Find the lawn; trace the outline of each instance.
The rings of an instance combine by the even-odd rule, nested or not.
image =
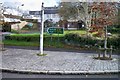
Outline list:
[[[66,30],[65,29],[64,34],[59,34],[59,37],[62,37],[67,34],[72,33],[77,33],[81,35],[86,34],[86,31],[84,30]],[[10,34],[13,36],[39,36],[41,34],[37,32],[38,33],[31,33],[23,34],[25,33],[19,34]],[[49,37],[53,36],[54,37],[58,37],[58,34],[49,34],[46,32],[44,32],[44,37]]]
[[[16,46],[33,46],[37,47],[41,44],[38,42],[31,42],[21,41],[9,40],[5,40],[3,41],[5,45]],[[64,44],[61,42],[56,41],[58,40],[54,41],[48,40],[46,41],[45,39],[44,43],[44,47],[53,47],[60,48],[64,47]]]
[[[46,40],[44,40],[44,47],[61,47],[65,46],[64,43],[63,43],[57,39],[60,39],[58,38],[58,34],[53,34],[51,35],[45,32],[44,34],[44,38],[48,39]],[[5,40],[3,41],[5,45],[19,46],[39,46],[39,41],[29,41],[31,42],[23,41],[9,40]],[[63,32],[65,33],[63,34],[59,34],[59,37],[62,38],[67,34],[72,33],[77,33],[81,35],[86,33],[86,31],[84,30],[75,30],[71,31],[67,30]],[[29,37],[36,37],[34,36],[38,37],[41,35],[38,33],[30,33],[28,34],[11,34],[11,36],[15,36],[20,37],[18,36]],[[51,42],[51,37],[53,37],[53,39]]]
[[[89,39],[85,40],[87,39],[84,40],[84,38],[82,38],[82,42],[79,42],[76,44],[77,41],[74,42],[76,43],[71,45],[65,44],[65,38],[66,40],[65,35],[67,34],[74,33],[78,33],[76,34],[82,35],[86,34],[86,31],[84,30],[74,30],[72,31],[66,30],[65,29],[64,34],[59,34],[59,36],[58,38],[58,34],[53,34],[51,35],[45,32],[44,35],[44,47],[49,47],[64,48],[69,47],[77,45],[80,45],[82,49],[83,46],[84,48],[84,44],[85,46],[87,42],[87,44],[89,43],[90,45],[94,44],[94,43],[93,39],[91,42],[91,40],[87,41]],[[5,45],[20,46],[38,46],[40,45],[39,42],[40,33],[29,33],[25,34],[21,33],[23,34],[11,34],[10,37],[11,35],[10,39],[8,36],[7,40],[5,40],[3,41]],[[109,41],[109,45],[113,45],[118,47],[119,44],[117,43],[120,42],[115,40],[110,42]],[[116,34],[112,34],[114,35],[110,37],[116,38],[118,35]],[[77,40],[79,41],[77,38],[75,39],[71,36],[70,39]]]
[[[5,40],[3,41],[5,45],[18,46],[39,46],[39,42],[31,42],[19,41],[9,40]]]

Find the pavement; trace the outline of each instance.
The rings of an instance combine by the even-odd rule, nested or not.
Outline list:
[[[39,50],[34,50],[20,49],[10,48],[6,48],[6,50],[1,53],[0,53],[2,57],[2,63],[0,65],[0,69],[4,71],[12,72],[27,73],[33,73],[37,74],[41,73],[46,74],[97,74],[114,73],[120,73],[119,66],[119,56],[117,55],[112,55],[113,59],[114,60],[99,60],[93,59],[94,56],[98,56],[97,55],[96,53],[78,52],[59,51],[44,51],[45,54],[47,54],[47,56],[37,56],[37,53],[39,53]]]

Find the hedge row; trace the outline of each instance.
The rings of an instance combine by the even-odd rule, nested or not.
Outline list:
[[[120,33],[120,25],[111,25],[113,26],[108,26],[108,32],[113,33]]]
[[[39,40],[39,36],[5,36],[5,39],[8,40],[20,41],[31,42],[29,41],[34,41],[38,42]]]
[[[112,47],[113,45],[115,49],[120,49],[120,36],[119,38],[109,39],[108,40],[108,46],[112,45]]]
[[[108,29],[108,32],[113,33],[120,33],[120,28],[111,28],[113,29]]]
[[[104,41],[99,40],[91,38],[91,37],[80,36],[79,34],[71,33],[69,34],[67,34],[63,37],[59,37],[59,38],[54,36],[53,38],[52,36],[52,40],[50,36],[48,36],[44,37],[44,41],[46,42],[47,41],[58,42],[59,41],[63,43],[71,44],[77,46],[83,46],[87,45],[93,47],[103,46],[102,47],[104,46]],[[29,42],[39,42],[40,39],[38,38],[40,38],[39,35],[23,36],[21,35],[17,36],[9,35],[11,36],[6,36],[5,39],[8,40],[20,41]],[[120,48],[120,37],[118,38],[112,39],[108,39],[108,47],[112,46],[111,45],[115,48]]]
[[[85,37],[78,35],[80,34],[76,34],[70,33],[72,34],[66,34],[64,38],[65,38],[65,42],[70,43],[76,45],[82,45],[80,46],[88,45],[93,46],[99,41],[94,39],[93,39],[89,37]]]
[[[5,39],[8,40],[20,41],[29,42],[39,42],[40,40],[40,36],[38,35],[32,36],[34,35],[28,36],[24,36],[21,35],[17,36],[5,36]],[[51,37],[44,37],[44,41],[58,41],[58,40],[63,42],[64,37],[63,39],[63,37],[58,37],[60,38],[56,37],[52,37],[52,40]]]
[[[72,34],[66,34],[64,38],[65,38],[65,42],[68,43],[75,45],[75,46],[80,45],[78,46],[83,46],[87,45],[93,47],[97,47],[101,46],[104,47],[104,40],[93,39],[92,37],[85,37],[78,35],[80,34],[76,34],[70,33]],[[114,38],[110,39],[112,38],[108,39],[107,47],[108,46],[109,48],[111,45],[116,49],[120,49],[120,37],[118,38]]]

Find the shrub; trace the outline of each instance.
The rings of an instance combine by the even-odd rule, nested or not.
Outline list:
[[[19,32],[19,31],[11,29],[11,32],[14,33],[18,34]]]
[[[65,43],[77,46],[79,46],[77,45],[85,47],[85,45],[91,46],[94,47],[100,47],[98,46],[104,47],[104,40],[92,39],[94,38],[89,37],[81,36],[77,34],[73,33],[69,33],[71,34],[66,34],[64,38],[65,42],[64,40]],[[108,38],[108,40],[107,47],[110,48],[110,46],[113,46],[114,49],[120,49],[120,37],[118,38]]]
[[[11,36],[5,36],[5,39],[8,40],[23,41],[29,42],[32,41],[38,42],[39,40],[39,36],[21,36],[23,35],[18,36],[14,35],[9,35]]]
[[[104,47],[104,40],[93,39],[93,38],[85,36],[80,36],[79,34],[75,33],[71,33],[69,34],[64,35],[66,36],[59,37],[59,41],[58,42],[58,38],[57,36],[53,36],[52,39],[52,43],[51,40],[51,36],[45,36],[44,34],[44,40],[45,44],[49,45],[53,45],[54,47],[54,44],[58,44],[57,45],[62,43],[76,46],[83,47],[87,46],[90,47],[94,47],[92,48],[96,47],[100,47],[98,46]],[[16,34],[18,35],[14,34],[16,35],[11,35],[5,36],[5,39],[8,40],[16,41],[31,42],[39,42],[40,35],[36,34],[38,35],[34,34],[30,35],[31,34],[26,35],[28,34],[24,35],[26,34],[22,35],[24,34]],[[108,38],[108,42],[107,46],[109,49],[111,45],[112,45],[114,49],[120,49],[120,37],[116,38]]]
[[[112,25],[114,26],[109,26],[108,28],[108,32],[113,33],[120,33],[120,25]]]
[[[17,35],[11,35],[5,36],[5,39],[8,40],[20,41],[29,42],[33,41],[38,42],[39,42],[40,38],[39,40],[40,36],[38,35],[28,35],[30,34],[26,35],[25,34],[23,35],[19,34]],[[46,36],[45,38],[44,36],[44,41],[51,41],[51,37],[50,36]],[[52,37],[52,41],[56,42],[57,40],[58,42],[58,37]],[[61,42],[65,41],[63,40],[64,38],[63,37],[59,37],[59,41]]]
[[[90,38],[92,37],[81,36],[77,34],[73,33],[69,33],[71,34],[66,34],[64,38],[65,38],[65,43],[70,43],[76,45],[85,46],[86,45],[90,45],[91,46],[96,44],[97,42],[97,40]]]
[[[108,47],[112,46],[111,45],[116,49],[120,49],[120,37],[118,38],[116,38],[108,39]]]

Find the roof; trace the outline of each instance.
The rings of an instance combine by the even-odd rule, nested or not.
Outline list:
[[[9,14],[5,14],[3,15],[7,18],[19,19],[22,17],[20,16]]]
[[[4,22],[7,22],[11,23],[12,22],[13,23],[20,22],[20,18],[22,17],[10,14],[4,14]]]
[[[7,22],[20,22],[20,19],[16,19],[10,18],[5,18],[4,21]]]

